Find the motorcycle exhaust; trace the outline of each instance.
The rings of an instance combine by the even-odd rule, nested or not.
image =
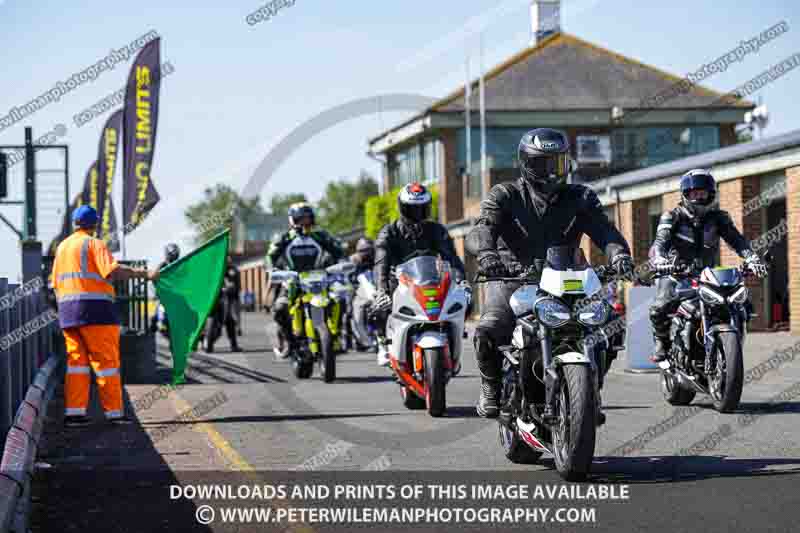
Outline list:
[[[694,388],[695,390],[704,394],[709,394],[709,391],[698,383],[684,372],[678,369],[674,369],[673,372],[676,377],[680,383],[684,386],[688,386]]]

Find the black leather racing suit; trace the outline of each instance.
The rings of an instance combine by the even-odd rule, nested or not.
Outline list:
[[[619,253],[629,254],[629,248],[624,238],[608,220],[595,193],[584,185],[568,184],[549,202],[525,178],[494,186],[481,204],[480,215],[468,236],[466,246],[480,260],[483,255],[497,251],[506,267],[512,272],[533,266],[540,266],[549,248],[555,246],[579,246],[581,237],[585,234],[612,259]],[[501,357],[495,347],[509,343],[515,326],[515,317],[508,300],[519,285],[512,283],[490,282],[486,290],[482,313],[474,337],[479,369],[484,379],[497,383],[500,377]]]
[[[237,326],[239,318],[237,311],[241,289],[240,269],[233,265],[228,265],[225,270],[223,282],[217,301],[211,315],[211,323],[208,334],[208,345],[211,349],[222,334],[223,326],[233,351],[238,349],[237,334]]]
[[[650,260],[676,257],[680,263],[691,263],[701,268],[715,265],[721,238],[741,257],[746,258],[754,253],[748,241],[738,230],[726,211],[714,209],[699,218],[695,217],[681,205],[661,215],[657,229],[656,236],[650,250]],[[668,315],[674,311],[679,303],[675,297],[676,281],[673,277],[664,276],[657,281],[657,295],[650,309],[650,317],[655,337],[668,345],[670,324]]]
[[[413,257],[415,253],[427,251],[430,255],[436,255],[449,262],[454,271],[454,281],[458,283],[464,279],[464,264],[457,254],[452,240],[446,228],[437,222],[426,220],[417,224],[408,224],[401,219],[383,226],[375,241],[375,262],[374,275],[376,290],[382,291],[391,296],[395,286],[395,282],[390,273],[391,266],[396,266]],[[375,321],[379,331],[384,332],[387,314],[383,312],[380,316],[376,316]]]

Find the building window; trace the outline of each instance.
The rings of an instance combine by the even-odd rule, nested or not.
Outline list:
[[[625,128],[614,131],[612,137],[612,166],[618,171],[637,169],[717,149],[720,147],[718,126],[690,126],[688,127],[651,127]]]
[[[424,174],[421,181],[427,185],[432,185],[438,183],[440,179],[441,158],[442,150],[440,141],[433,139],[428,141],[424,144],[423,159]]]
[[[590,164],[603,164],[607,165],[611,163],[612,158],[610,137],[607,135],[578,135],[576,138],[577,151],[576,158],[579,164],[589,163]]]
[[[647,205],[649,226],[648,239],[651,244],[655,239],[657,229],[662,213],[662,198],[660,197],[654,197],[649,199]]]
[[[421,150],[419,145],[415,145],[394,154],[390,168],[390,183],[392,187],[402,186],[412,182],[421,180],[422,174],[422,157]]]

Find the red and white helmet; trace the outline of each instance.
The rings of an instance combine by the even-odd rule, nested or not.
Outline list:
[[[417,182],[412,182],[401,189],[398,198],[398,209],[401,216],[405,222],[414,223],[418,223],[430,217],[432,201],[432,195],[424,186]]]

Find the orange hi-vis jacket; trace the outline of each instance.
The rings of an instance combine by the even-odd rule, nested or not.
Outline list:
[[[51,277],[51,281],[57,297],[59,321],[62,329],[90,325],[119,323],[114,303],[115,294],[112,282],[108,277],[118,266],[103,240],[92,237],[86,230],[77,230],[58,245]]]

